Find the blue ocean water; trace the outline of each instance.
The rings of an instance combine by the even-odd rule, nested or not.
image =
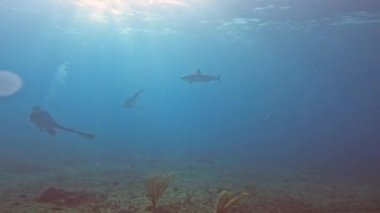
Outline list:
[[[208,0],[149,0],[134,1],[112,0],[107,1],[93,0],[1,0],[0,5],[0,69],[16,74],[23,80],[23,86],[18,92],[0,98],[0,171],[7,172],[13,167],[41,165],[57,169],[85,165],[106,165],[110,162],[139,166],[138,161],[171,161],[170,165],[155,165],[153,170],[176,170],[196,160],[203,162],[223,162],[242,172],[255,168],[311,171],[320,175],[379,180],[380,143],[380,2],[367,0],[360,1],[340,0],[333,1],[287,0],[218,1]],[[94,134],[96,138],[89,140],[66,131],[59,131],[54,137],[39,129],[28,119],[35,105],[44,109],[61,125]],[[180,77],[196,74],[198,69],[205,75],[220,76],[220,81],[188,83]],[[125,101],[139,90],[143,90],[131,108],[124,108]]]

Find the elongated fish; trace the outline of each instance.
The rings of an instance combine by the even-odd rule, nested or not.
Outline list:
[[[132,96],[127,98],[125,102],[124,103],[124,107],[127,108],[132,108],[134,104],[135,105],[136,104],[136,100],[142,92],[143,90],[141,89]]]
[[[190,83],[190,84],[198,82],[200,83],[202,82],[219,81],[220,81],[220,76],[216,76],[203,74],[200,70],[199,68],[194,74],[192,74],[181,77],[181,79]]]

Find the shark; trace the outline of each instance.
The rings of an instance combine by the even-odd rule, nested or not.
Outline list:
[[[194,74],[192,74],[181,77],[181,79],[190,83],[190,84],[198,82],[200,83],[202,82],[219,81],[220,81],[220,76],[216,76],[203,74],[200,70],[199,68]]]
[[[136,100],[140,95],[143,91],[142,89],[141,89],[132,96],[129,97],[125,100],[124,105],[125,108],[132,108],[134,104],[135,105],[136,104]]]
[[[50,114],[39,106],[34,106],[31,114],[30,115],[30,121],[36,125],[41,131],[46,131],[49,135],[53,136],[56,135],[58,129],[59,130],[74,133],[83,137],[87,139],[93,139],[94,135],[90,133],[87,133],[70,128],[64,126],[56,122]]]

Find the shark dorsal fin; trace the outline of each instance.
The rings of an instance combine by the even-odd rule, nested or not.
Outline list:
[[[199,68],[196,72],[197,75],[201,75],[201,70]]]

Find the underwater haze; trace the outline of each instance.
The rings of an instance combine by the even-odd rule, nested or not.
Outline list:
[[[81,212],[112,213],[320,213],[380,213],[380,2],[371,0],[224,0],[1,0],[0,8],[0,212],[8,213]]]

